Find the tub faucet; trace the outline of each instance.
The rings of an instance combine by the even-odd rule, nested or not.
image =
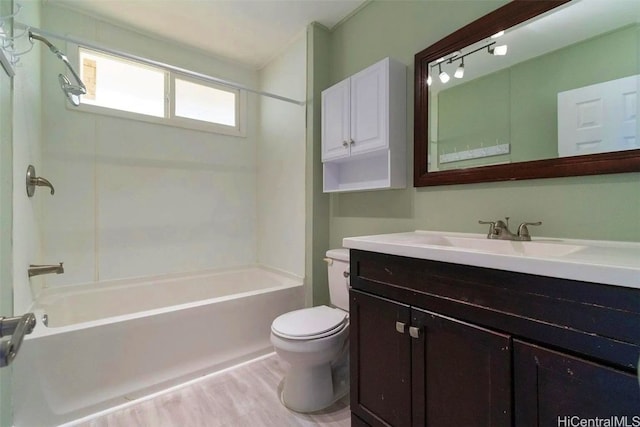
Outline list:
[[[489,224],[490,226],[487,238],[490,239],[504,240],[521,241],[531,241],[531,237],[529,233],[528,226],[532,225],[537,226],[542,224],[542,222],[524,222],[518,227],[517,234],[511,232],[508,227],[509,217],[506,217],[506,224],[503,220],[491,221],[479,221],[479,224]]]
[[[60,274],[64,273],[63,261],[58,264],[60,265],[36,265],[30,264],[28,271],[28,276],[31,277],[39,275],[55,273]]]

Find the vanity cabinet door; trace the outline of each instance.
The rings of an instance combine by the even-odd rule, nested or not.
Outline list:
[[[351,411],[368,424],[372,426],[411,426],[411,339],[407,333],[410,320],[410,307],[406,305],[357,291],[350,290],[350,315]]]
[[[437,427],[463,426],[468,427],[507,427],[512,425],[512,389],[511,336],[486,329],[478,326],[430,312],[412,308],[412,325],[420,327],[419,337],[414,339],[412,372],[414,381],[413,390],[414,425]]]
[[[614,419],[617,424],[612,423],[607,425],[634,426],[640,425],[640,389],[637,377],[633,374],[603,366],[586,360],[516,340],[514,344],[514,368],[515,424],[520,427],[587,425],[589,419]],[[605,425],[602,421],[599,425]]]

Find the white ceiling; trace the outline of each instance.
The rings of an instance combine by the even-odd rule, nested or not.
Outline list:
[[[227,58],[259,69],[276,56],[312,22],[318,22],[330,29],[360,6],[367,0],[47,0],[53,3],[114,21],[142,32],[195,47],[220,57]]]

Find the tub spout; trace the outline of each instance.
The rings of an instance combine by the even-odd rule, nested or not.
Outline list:
[[[60,274],[64,273],[63,263],[61,261],[58,265],[36,265],[30,264],[28,271],[28,276],[31,277],[39,275],[55,273]]]

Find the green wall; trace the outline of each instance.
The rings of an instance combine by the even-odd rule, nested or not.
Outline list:
[[[305,267],[306,286],[311,287],[312,292],[306,292],[307,299],[305,304],[326,304],[329,300],[326,265],[323,261],[326,251],[329,247],[329,195],[322,193],[322,163],[317,160],[321,158],[321,115],[321,91],[329,85],[329,46],[330,34],[328,30],[321,25],[314,23],[307,28],[307,130],[305,192],[306,196],[305,207],[306,224]]]
[[[512,222],[543,220],[543,225],[532,230],[534,235],[594,239],[640,241],[640,174],[627,174],[431,187],[352,193],[332,194],[330,198],[329,229],[329,246],[340,247],[344,237],[422,229],[485,233],[485,227],[477,224],[478,219],[490,220],[510,215]],[[407,110],[407,145],[408,149],[407,174],[412,183],[413,123],[413,55],[462,26],[506,3],[506,1],[427,1],[373,1],[332,31],[329,50],[330,79],[326,87],[343,79],[382,58],[392,56],[408,65]],[[319,155],[314,159],[317,163],[321,162]]]

